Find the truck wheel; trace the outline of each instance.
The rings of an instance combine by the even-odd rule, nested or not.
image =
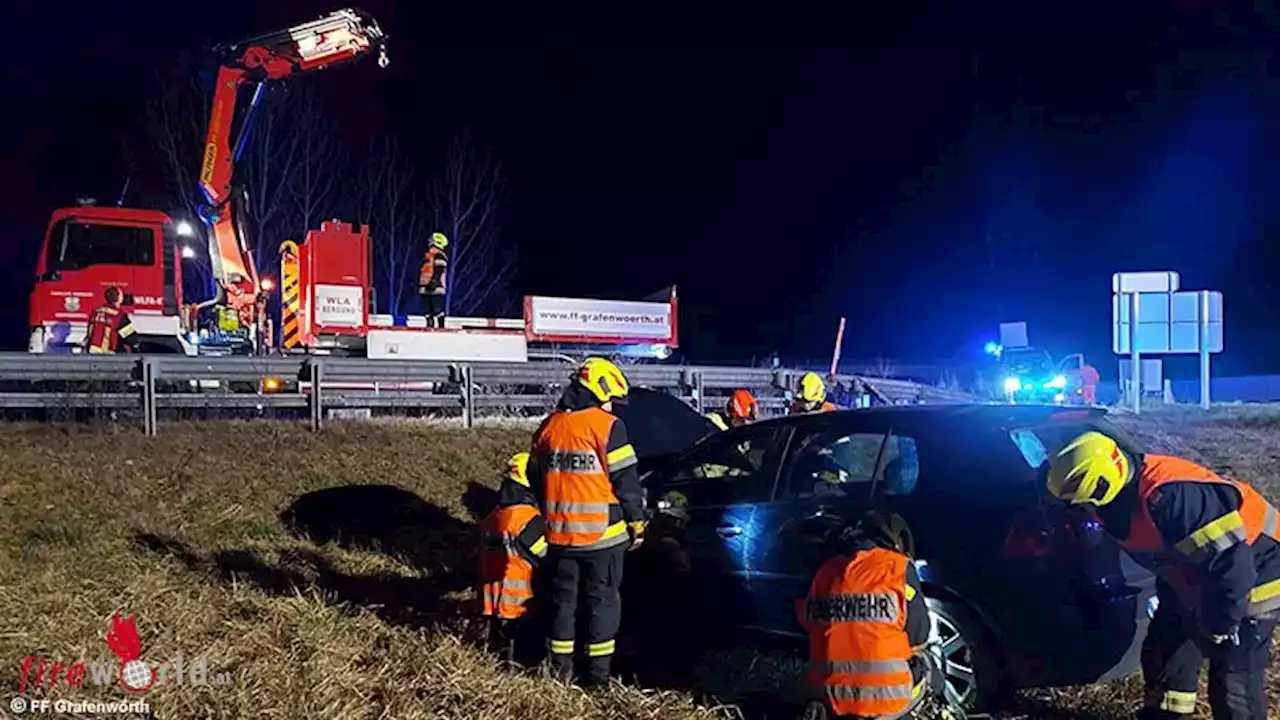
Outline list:
[[[950,704],[971,711],[989,711],[996,705],[1004,690],[1004,681],[997,657],[998,650],[989,632],[975,613],[958,601],[928,597],[926,603],[931,615],[934,636],[935,660],[942,669],[946,684],[944,691]]]

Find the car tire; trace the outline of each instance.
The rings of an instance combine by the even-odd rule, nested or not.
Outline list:
[[[947,685],[946,690],[948,703],[969,711],[990,711],[997,705],[1005,690],[1005,684],[997,654],[998,648],[991,634],[975,612],[957,600],[926,597],[926,604],[932,617],[934,653]]]

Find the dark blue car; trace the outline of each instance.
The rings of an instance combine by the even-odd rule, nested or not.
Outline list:
[[[1071,438],[1089,429],[1103,430],[1133,450],[1136,442],[1105,419],[1105,411],[1042,406],[977,405],[889,407],[774,419],[707,436],[680,453],[650,455],[645,480],[654,517],[648,551],[681,560],[668,569],[670,589],[657,612],[682,616],[703,636],[747,644],[770,638],[788,645],[804,637],[793,610],[823,558],[823,543],[814,541],[813,525],[856,518],[873,503],[887,505],[908,520],[917,542],[917,562],[931,609],[952,699],[971,707],[988,704],[1004,689],[1089,683],[1121,677],[1137,667],[1138,651],[1153,605],[1154,577],[1135,564],[1087,513],[1052,500],[1042,489],[1048,457]],[[645,584],[662,589],[665,581],[649,577]]]

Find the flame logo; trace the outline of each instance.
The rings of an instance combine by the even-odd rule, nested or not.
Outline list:
[[[142,692],[153,686],[157,679],[156,671],[140,659],[141,651],[141,644],[134,620],[135,616],[131,615],[122,620],[118,610],[111,619],[111,626],[106,635],[106,641],[110,651],[122,661],[118,672],[118,684],[128,692]]]

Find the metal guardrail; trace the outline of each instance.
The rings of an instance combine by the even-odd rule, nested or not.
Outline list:
[[[203,358],[168,355],[128,356],[58,356],[0,353],[0,409],[142,409],[146,433],[155,434],[160,409],[309,410],[313,428],[320,429],[328,408],[458,410],[467,428],[473,425],[477,409],[549,409],[569,378],[567,365],[556,363],[458,363],[308,356]],[[719,403],[732,389],[748,388],[756,392],[765,413],[784,410],[803,370],[704,366],[631,365],[624,368],[632,385],[672,391],[700,412]],[[882,404],[961,403],[978,401],[967,393],[900,380],[842,375],[834,379],[838,395],[872,398]],[[262,392],[260,383],[269,377],[279,380],[285,386],[281,392]]]

